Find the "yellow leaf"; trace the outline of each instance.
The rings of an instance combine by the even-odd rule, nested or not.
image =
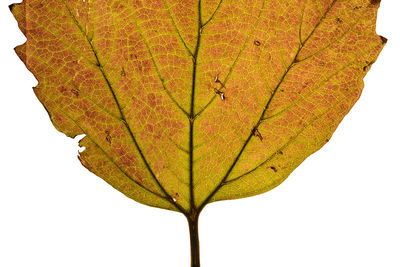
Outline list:
[[[202,209],[212,201],[247,197],[265,192],[281,184],[301,162],[328,142],[335,129],[360,96],[363,86],[363,78],[374,62],[387,40],[375,33],[376,16],[380,0],[288,0],[247,0],[237,1],[215,0],[141,0],[25,0],[20,4],[11,5],[11,9],[27,39],[25,44],[16,48],[18,54],[39,81],[35,93],[48,112],[55,127],[70,137],[85,134],[79,145],[86,148],[78,157],[84,166],[130,198],[147,205],[183,212],[190,220],[196,221]]]

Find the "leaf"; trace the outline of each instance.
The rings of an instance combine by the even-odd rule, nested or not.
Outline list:
[[[281,184],[303,160],[323,146],[360,96],[363,86],[363,78],[374,62],[387,40],[374,33],[379,0],[324,0],[318,1],[296,0],[251,0],[238,1],[216,0],[153,0],[149,1],[65,0],[25,0],[20,4],[11,5],[11,9],[27,39],[26,43],[16,48],[17,53],[39,82],[34,91],[48,112],[55,127],[70,137],[85,134],[79,145],[86,148],[78,157],[84,166],[130,198],[147,205],[181,212],[189,218],[197,217],[206,204],[214,201],[247,197],[265,192]]]

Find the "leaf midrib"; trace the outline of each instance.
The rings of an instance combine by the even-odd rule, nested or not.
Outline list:
[[[193,159],[194,155],[194,134],[195,112],[195,94],[196,88],[197,66],[197,62],[200,48],[201,40],[201,33],[203,25],[202,20],[202,11],[201,0],[198,0],[198,21],[197,38],[195,50],[193,56],[192,82],[190,111],[189,122],[189,173],[190,207],[189,215],[196,213],[197,208],[195,204],[194,180],[194,163]]]
[[[279,81],[267,102],[259,119],[255,126],[251,129],[250,133],[230,167],[216,187],[200,205],[196,208],[193,181],[194,175],[193,171],[194,133],[194,125],[195,121],[202,112],[211,105],[216,97],[214,96],[211,100],[199,113],[195,114],[195,99],[197,68],[197,64],[201,41],[201,31],[214,17],[223,2],[221,0],[210,18],[204,23],[202,23],[201,6],[201,0],[198,0],[198,27],[196,48],[192,55],[193,59],[192,81],[191,100],[190,113],[187,113],[176,101],[165,87],[163,79],[160,75],[146,40],[145,43],[155,66],[160,79],[168,95],[171,99],[188,117],[190,126],[189,141],[189,163],[190,197],[190,209],[189,213],[193,211],[200,212],[209,202],[213,197],[225,183],[227,179],[239,160],[244,151],[254,135],[254,130],[258,128],[264,118],[265,114],[278,90],[289,72],[297,62],[297,58],[303,47],[314,33],[331,9],[338,0],[333,0],[329,7],[308,36],[304,41],[300,40],[299,48],[291,63],[287,68]],[[176,207],[182,213],[187,214],[187,211],[174,200],[165,189],[155,175],[133,133],[128,123],[115,91],[110,82],[99,59],[98,54],[92,42],[88,37],[71,11],[65,0],[63,1],[72,19],[83,35],[88,42],[97,62],[97,66],[106,82],[109,89],[113,96],[119,112],[121,116],[121,120],[127,129],[132,140],[142,160],[152,177],[163,192],[167,197],[168,201]],[[183,44],[186,44],[179,32],[167,7],[175,28]],[[301,21],[299,32],[301,35]],[[140,33],[143,39],[145,37]],[[264,0],[263,5],[266,4]]]

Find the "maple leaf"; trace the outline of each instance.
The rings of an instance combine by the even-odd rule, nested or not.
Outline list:
[[[200,212],[209,203],[214,201],[247,197],[265,192],[281,184],[301,162],[327,142],[340,122],[360,96],[363,86],[363,78],[374,62],[387,40],[374,33],[379,0],[324,0],[318,1],[296,0],[251,0],[244,1],[204,0],[153,0],[149,1],[131,0],[25,0],[10,7],[27,39],[26,43],[16,48],[16,52],[39,82],[34,91],[47,110],[55,127],[70,137],[85,134],[79,145],[86,148],[78,157],[84,166],[130,198],[147,205],[181,212],[188,218],[191,234],[193,266],[199,266],[197,223]]]

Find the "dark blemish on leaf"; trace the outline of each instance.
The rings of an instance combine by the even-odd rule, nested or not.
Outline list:
[[[77,98],[79,95],[79,91],[74,89],[71,89],[71,93],[73,93]]]
[[[106,137],[106,141],[110,144],[111,144],[112,138],[109,131],[107,130],[105,131]]]
[[[261,45],[261,42],[257,40],[255,40],[254,43],[254,45],[259,46]]]
[[[382,44],[386,44],[388,40],[388,39],[382,36],[380,36],[382,43]]]
[[[343,20],[341,18],[337,17],[336,20],[336,22],[341,23],[339,24],[343,23]]]
[[[363,71],[367,71],[368,69],[374,62],[372,62],[366,61],[366,64],[368,64],[363,67]]]
[[[11,4],[10,6],[9,4],[9,8],[12,13],[13,7],[14,9],[15,4]]]
[[[326,139],[325,141],[327,144],[330,140],[331,139]]]
[[[224,88],[225,88],[225,85],[223,83],[219,78],[219,74],[217,74],[214,79],[214,82],[220,84],[221,86],[221,88],[219,89],[215,88],[214,87],[214,92],[219,95],[222,101],[224,101],[226,98],[224,92],[220,89]]]
[[[124,77],[126,76],[126,73],[124,67],[122,67],[120,75]]]
[[[258,129],[259,128],[254,128],[253,130],[253,134],[254,136],[259,138],[261,142],[262,140],[263,142],[263,137]]]
[[[217,74],[214,79],[214,82],[220,84],[222,89],[223,88],[225,87],[225,86],[221,80],[219,78],[219,74]]]
[[[356,6],[352,9],[354,10],[358,10],[362,8],[362,6]]]
[[[276,174],[278,172],[277,168],[273,166],[271,166],[270,169],[272,169]]]
[[[376,5],[380,3],[382,1],[380,0],[370,0],[370,4],[372,5]]]
[[[218,95],[219,95],[222,101],[226,100],[226,98],[224,92],[223,92],[220,90],[216,88],[214,88],[214,92]]]
[[[278,154],[283,155],[283,152],[282,151],[278,151]]]
[[[175,193],[173,199],[174,203],[175,202],[180,199],[180,197],[179,193]]]

